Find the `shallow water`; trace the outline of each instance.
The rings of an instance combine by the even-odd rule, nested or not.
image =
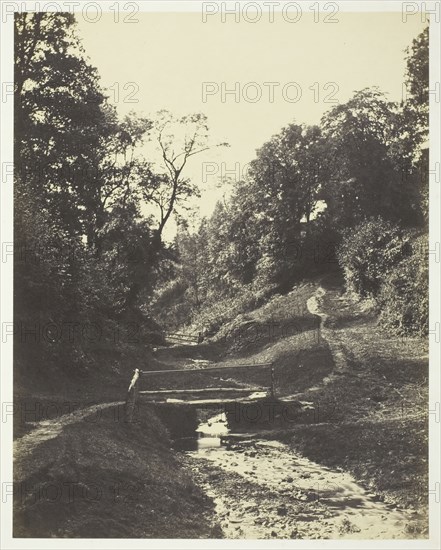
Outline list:
[[[406,527],[410,519],[406,512],[385,504],[358,484],[350,474],[337,469],[327,468],[295,453],[286,444],[273,440],[265,440],[255,434],[231,434],[224,414],[218,414],[199,425],[191,446],[182,446],[190,465],[207,495],[213,498],[218,518],[226,538],[323,538],[376,539],[408,538]]]
[[[193,434],[189,436],[178,438],[173,441],[173,446],[176,450],[185,451],[193,451],[211,448],[217,448],[221,447],[222,442],[221,438],[228,435],[229,433],[226,416],[223,412],[214,416],[208,421],[200,424]]]

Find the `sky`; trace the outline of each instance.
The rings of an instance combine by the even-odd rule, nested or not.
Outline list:
[[[402,100],[405,65],[405,50],[424,27],[420,14],[403,19],[401,13],[340,13],[328,16],[337,23],[324,23],[322,14],[302,12],[299,22],[290,22],[279,13],[271,23],[268,13],[254,24],[241,17],[238,23],[230,16],[223,22],[220,14],[208,15],[204,23],[200,13],[136,13],[137,23],[124,23],[122,16],[116,23],[114,13],[104,13],[98,22],[92,23],[78,16],[78,32],[91,63],[97,67],[103,85],[121,116],[132,110],[140,114],[151,115],[164,108],[178,115],[201,112],[208,116],[211,143],[229,142],[230,148],[215,148],[192,158],[184,175],[201,185],[202,197],[197,203],[201,215],[210,215],[217,200],[229,193],[229,186],[218,186],[220,177],[228,176],[238,180],[261,145],[289,123],[319,124],[322,114],[337,103],[345,103],[356,90],[378,85],[393,100]],[[175,232],[173,223],[168,230],[169,238]]]

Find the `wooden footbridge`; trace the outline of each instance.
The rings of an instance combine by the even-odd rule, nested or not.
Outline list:
[[[185,405],[213,406],[224,405],[225,403],[236,402],[251,403],[267,397],[275,397],[275,371],[273,363],[258,363],[256,364],[230,365],[185,369],[171,369],[147,371],[136,369],[133,376],[128,389],[126,403],[126,419],[131,422],[137,400],[141,397],[152,403],[177,403]],[[176,388],[150,390],[139,388],[143,381],[158,375],[163,376],[177,374],[190,380],[195,374],[210,375],[216,373],[232,375],[238,371],[263,369],[268,374],[264,376],[269,381],[267,385],[255,385],[226,387]]]

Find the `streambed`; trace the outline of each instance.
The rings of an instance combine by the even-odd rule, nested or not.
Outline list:
[[[286,445],[276,440],[270,440],[258,433],[232,433],[228,426],[227,418],[221,412],[198,424],[192,437],[175,438],[175,448],[180,450],[180,460],[191,472],[196,481],[213,500],[216,507],[216,516],[226,538],[289,539],[378,539],[411,538],[405,529],[413,516],[404,510],[385,503],[359,485],[350,474],[338,469],[327,468],[295,453]]]

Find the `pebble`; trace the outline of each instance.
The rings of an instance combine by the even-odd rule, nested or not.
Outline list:
[[[232,523],[241,523],[243,520],[243,518],[238,517],[234,517],[229,519],[229,521]]]

